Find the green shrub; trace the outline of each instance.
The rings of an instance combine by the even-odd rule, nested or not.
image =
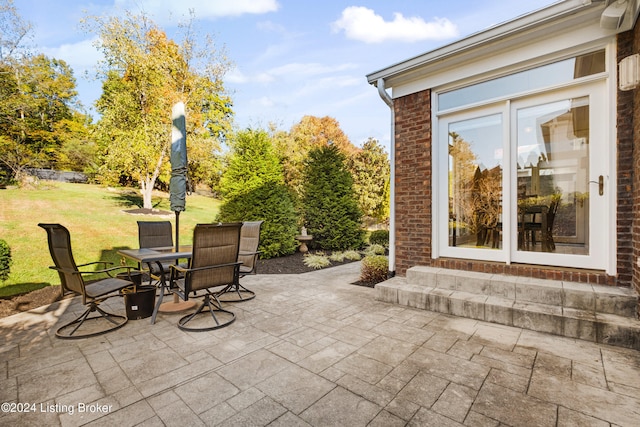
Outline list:
[[[310,150],[304,172],[302,206],[304,221],[309,232],[313,237],[313,246],[326,250],[334,250],[357,249],[362,246],[364,233],[361,227],[362,215],[353,188],[353,179],[345,164],[345,157],[335,145],[327,145]]]
[[[379,283],[386,280],[388,275],[388,257],[381,255],[368,255],[362,260],[361,267],[361,273],[360,280],[366,283],[371,284]]]
[[[4,282],[8,279],[10,272],[10,268],[12,263],[11,250],[7,242],[0,238],[0,281]]]
[[[330,266],[331,263],[328,257],[322,253],[318,253],[312,254],[313,253],[308,253],[304,255],[304,264],[310,268],[319,269]]]
[[[364,251],[365,255],[384,255],[386,251],[385,247],[379,244],[371,244]]]
[[[290,192],[283,184],[272,184],[257,188],[241,196],[225,201],[221,207],[216,221],[224,222],[264,220],[261,229],[259,250],[262,251],[261,258],[265,259],[292,254],[296,251],[297,245],[295,238],[298,232],[298,219],[294,204],[293,197]]]
[[[229,160],[229,165],[220,181],[220,192],[224,198],[216,221],[224,222],[264,220],[261,230],[259,250],[262,251],[261,257],[265,259],[294,253],[297,247],[295,237],[298,233],[299,218],[296,209],[295,197],[285,185],[282,169],[278,158],[274,152],[270,137],[266,131],[248,129],[238,133],[237,137],[231,144],[233,150]]]
[[[369,238],[369,243],[373,245],[374,244],[383,245],[381,246],[388,247],[389,245],[389,231],[387,230],[376,230],[371,233],[371,234]]]

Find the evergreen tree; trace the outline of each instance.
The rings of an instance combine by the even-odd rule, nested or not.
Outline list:
[[[354,181],[354,190],[357,196],[361,210],[365,216],[373,218],[381,222],[389,218],[389,193],[390,163],[387,154],[377,140],[370,138],[360,150],[350,158],[350,168]]]
[[[220,190],[223,200],[217,220],[225,222],[263,220],[259,250],[263,259],[294,253],[297,247],[295,237],[298,233],[298,220],[293,195],[285,185],[281,167],[266,131],[249,129],[239,133],[232,145],[232,152],[228,167],[221,179]]]
[[[361,226],[362,216],[353,188],[353,179],[347,168],[345,155],[335,145],[331,144],[310,150],[305,169],[302,208],[304,212],[304,221],[309,233],[313,235],[313,246],[328,250],[342,250],[359,248],[363,242],[363,231]]]
[[[339,123],[335,118],[327,117],[304,116],[299,122],[292,126],[289,133],[281,132],[274,132],[274,140],[283,168],[286,183],[300,198],[302,193],[302,187],[304,163],[311,149],[330,144],[336,145],[345,155],[349,156],[356,152],[357,148],[350,142],[347,136],[342,130]]]

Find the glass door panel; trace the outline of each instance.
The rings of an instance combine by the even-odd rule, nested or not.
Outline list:
[[[502,245],[502,201],[503,133],[502,113],[464,120],[449,122],[447,130],[448,149],[448,246],[462,248],[500,249]]]
[[[590,240],[589,229],[590,195],[589,191],[590,161],[590,114],[589,98],[584,96],[517,109],[516,113],[517,163],[517,243],[516,247],[518,252],[542,252],[560,254],[589,255]]]

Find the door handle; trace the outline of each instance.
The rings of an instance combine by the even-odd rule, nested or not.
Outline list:
[[[598,179],[598,181],[588,181],[591,183],[596,183],[598,184],[599,194],[601,197],[604,193],[604,179],[603,175],[600,175]]]
[[[600,175],[598,179],[599,193],[600,196],[602,196],[604,192],[604,182],[603,175]]]

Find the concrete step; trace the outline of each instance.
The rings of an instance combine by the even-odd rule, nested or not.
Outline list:
[[[376,299],[383,301],[443,313],[585,340],[640,350],[640,322],[637,318],[638,296],[630,289],[500,275],[423,267],[415,267],[408,270],[406,278],[396,277],[376,285]]]

